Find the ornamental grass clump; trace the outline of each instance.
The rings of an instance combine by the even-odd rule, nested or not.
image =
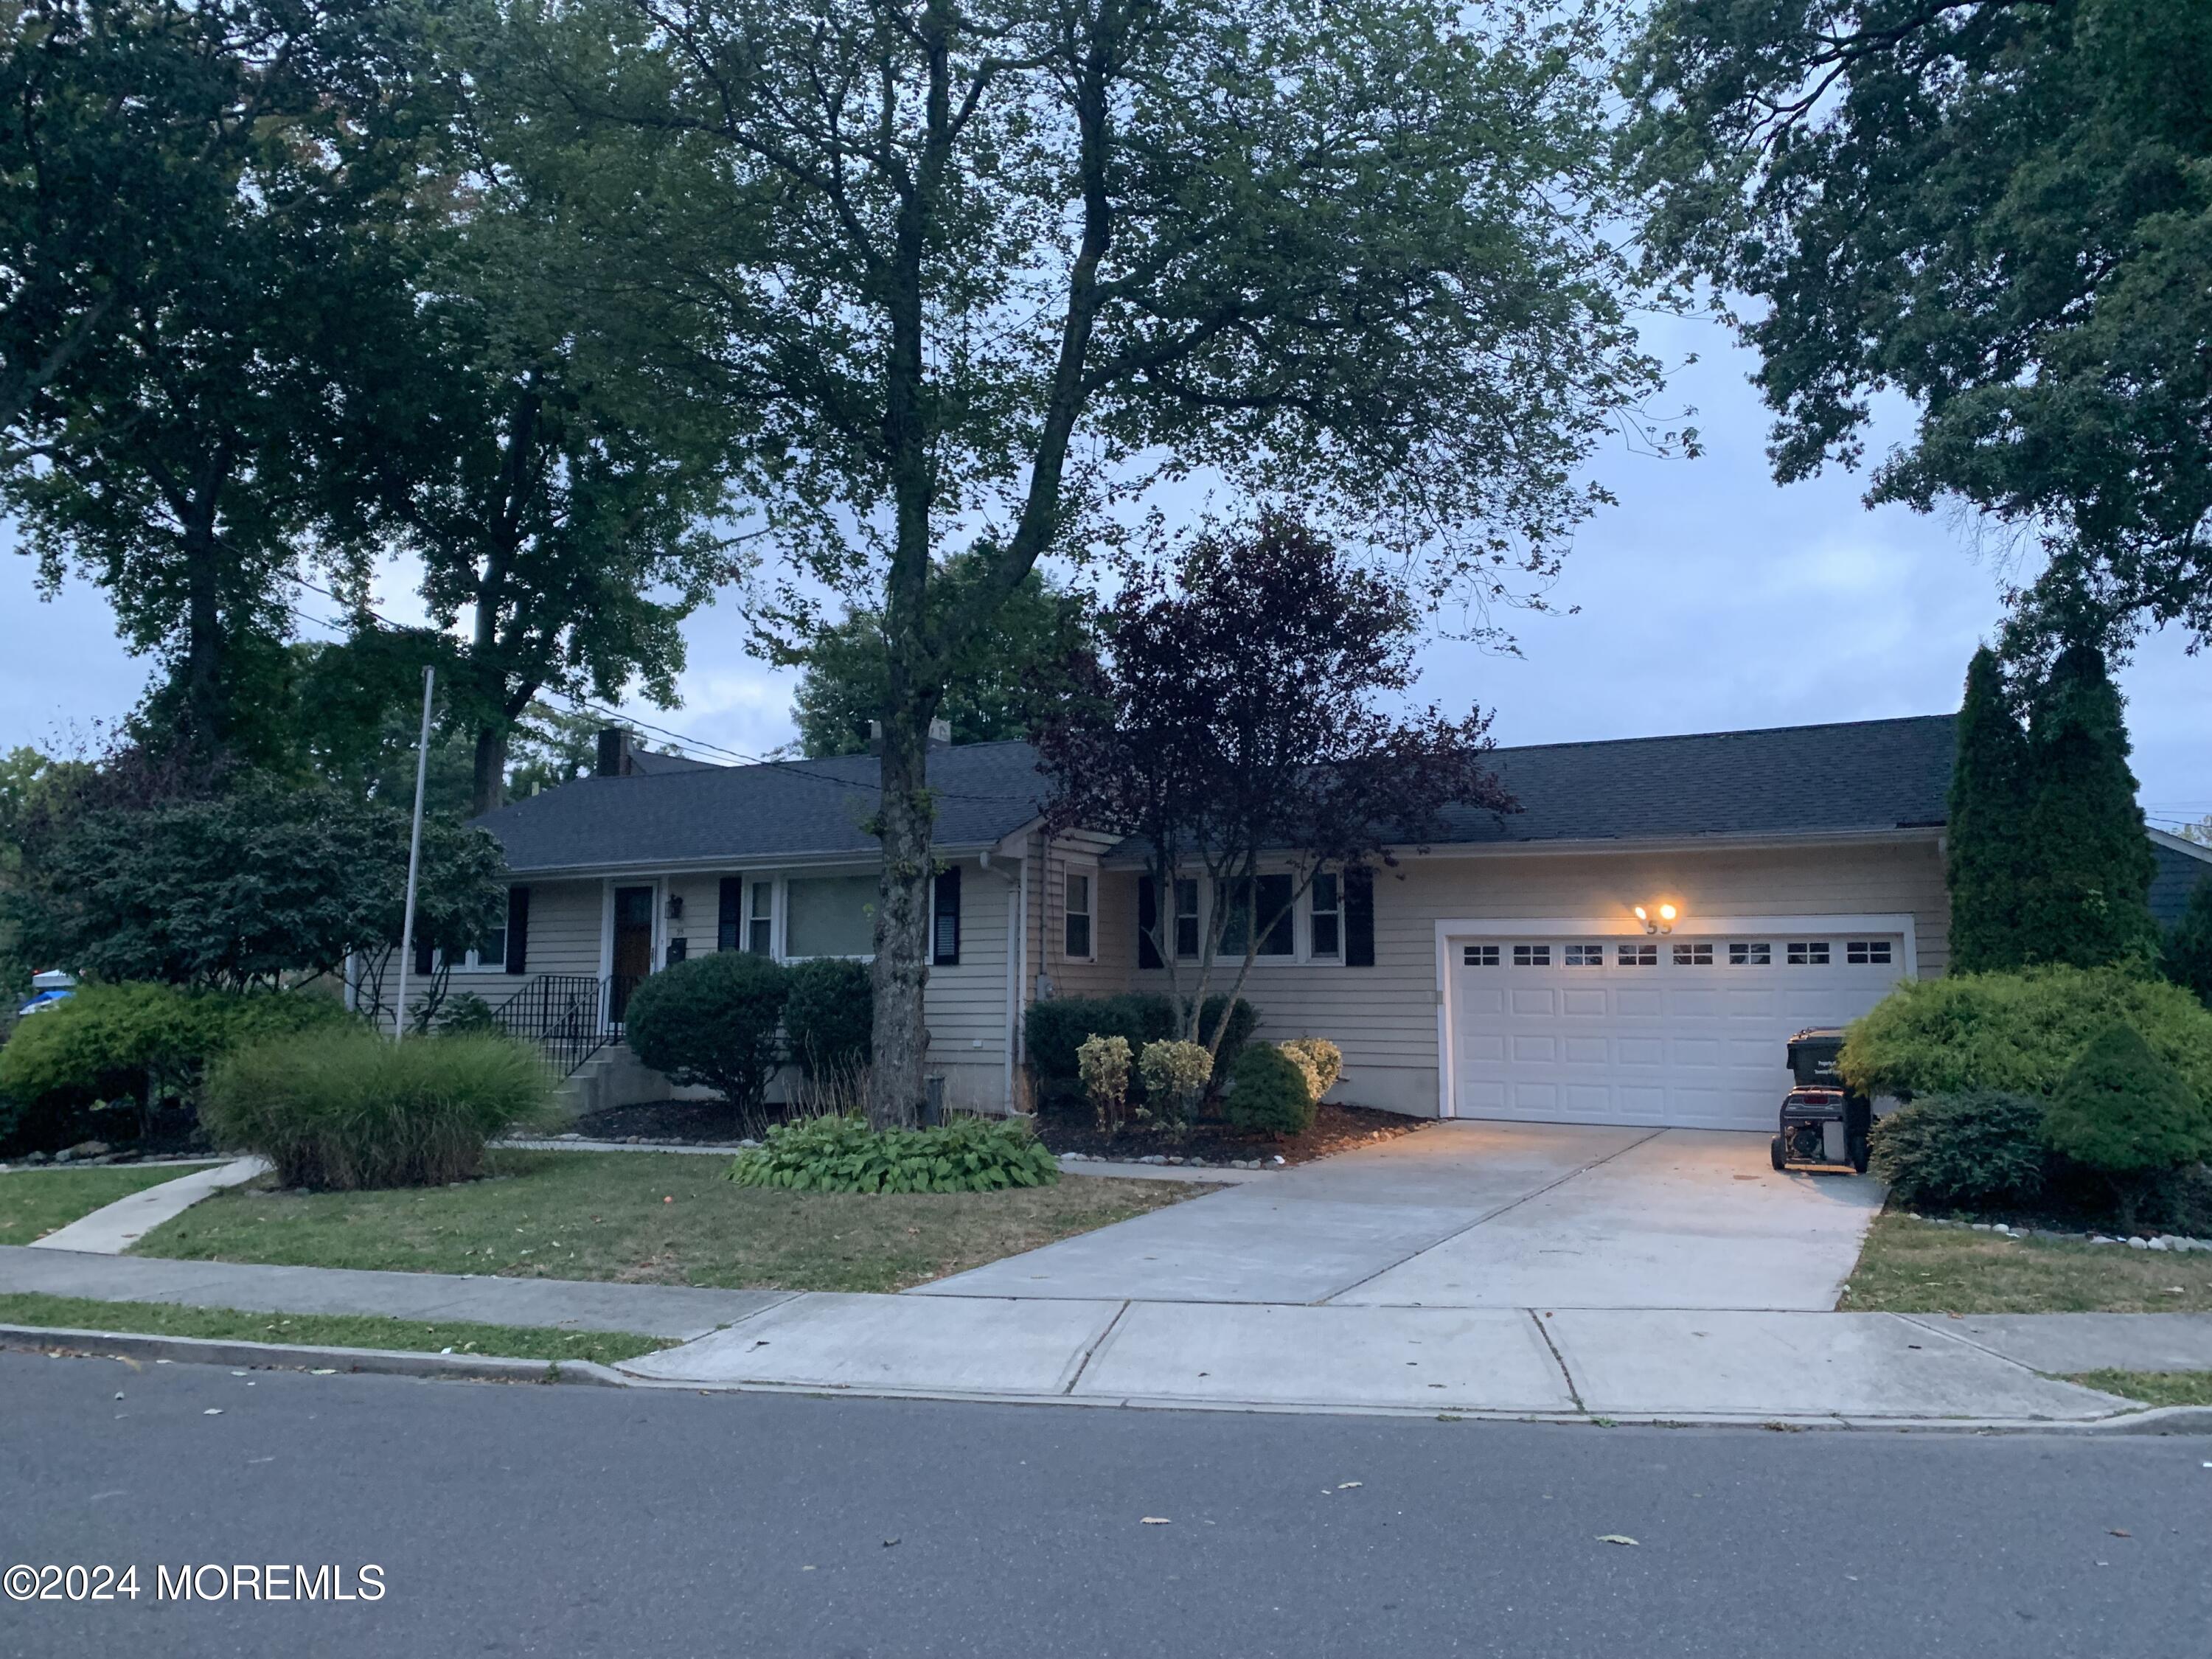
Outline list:
[[[1131,1048],[1127,1038],[1119,1035],[1091,1035],[1078,1048],[1079,1073],[1086,1097],[1093,1107],[1100,1133],[1112,1134],[1122,1126],[1131,1073]]]
[[[1024,1121],[956,1117],[934,1128],[872,1130],[863,1116],[823,1116],[771,1127],[763,1146],[742,1151],[732,1162],[727,1176],[738,1185],[820,1193],[866,1194],[965,1194],[1052,1185],[1060,1178],[1057,1163]]]
[[[1203,1044],[1182,1040],[1162,1040],[1146,1043],[1139,1059],[1139,1068],[1150,1114],[1176,1127],[1188,1124],[1206,1092],[1213,1072],[1212,1055]]]
[[[219,1146],[264,1156],[285,1186],[340,1190],[441,1184],[470,1178],[480,1172],[487,1141],[501,1133],[540,1123],[550,1115],[556,1085],[536,1051],[507,1037],[470,1036],[399,1042],[359,1028],[311,1032],[245,1047],[223,1056],[210,1069],[201,1110],[202,1124]]]

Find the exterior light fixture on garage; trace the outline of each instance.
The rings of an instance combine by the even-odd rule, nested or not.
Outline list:
[[[1633,914],[1646,934],[1671,933],[1672,927],[1679,915],[1677,906],[1663,902],[1656,907],[1656,918],[1643,905],[1633,907]]]

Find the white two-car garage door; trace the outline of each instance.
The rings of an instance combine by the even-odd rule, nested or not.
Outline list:
[[[1456,1116],[1546,1121],[1643,1124],[1771,1131],[1789,1086],[1785,1042],[1799,1029],[1841,1024],[1867,1012],[1909,970],[1904,934],[1843,924],[1830,931],[1662,938],[1485,937],[1447,939],[1453,1106]]]

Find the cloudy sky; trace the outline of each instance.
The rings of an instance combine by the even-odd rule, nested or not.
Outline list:
[[[1583,528],[1553,601],[1578,613],[1517,617],[1522,655],[1506,657],[1439,641],[1424,653],[1425,696],[1493,709],[1498,741],[1516,744],[1790,725],[1953,709],[1968,654],[1998,621],[2003,572],[1975,556],[1971,525],[1860,505],[1861,479],[1840,472],[1784,489],[1772,483],[1763,456],[1767,416],[1745,379],[1752,361],[1715,325],[1661,320],[1649,332],[1654,349],[1671,362],[1699,357],[1676,376],[1667,403],[1695,406],[1707,452],[1698,461],[1660,460],[1615,443],[1593,465],[1620,502]],[[96,590],[74,582],[52,604],[38,599],[28,558],[0,556],[0,746],[68,747],[88,721],[125,714],[144,690],[148,666],[122,651]],[[2155,823],[2192,821],[2212,812],[2212,659],[2188,657],[2173,637],[2149,640],[2123,673],[2144,808]],[[725,748],[757,754],[790,738],[790,676],[748,658],[735,611],[725,605],[694,617],[682,708],[665,714],[638,705],[639,716]],[[416,615],[401,580],[379,595],[386,615]]]

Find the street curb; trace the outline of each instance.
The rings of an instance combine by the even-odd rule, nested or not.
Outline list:
[[[0,1324],[0,1349],[55,1352],[267,1369],[312,1370],[327,1367],[337,1371],[452,1380],[629,1387],[632,1381],[600,1363],[580,1360],[558,1361],[284,1344]]]
[[[2212,1407],[2184,1406],[2152,1408],[2124,1416],[2100,1420],[2087,1426],[2106,1433],[2153,1435],[2188,1434],[2212,1434]]]

